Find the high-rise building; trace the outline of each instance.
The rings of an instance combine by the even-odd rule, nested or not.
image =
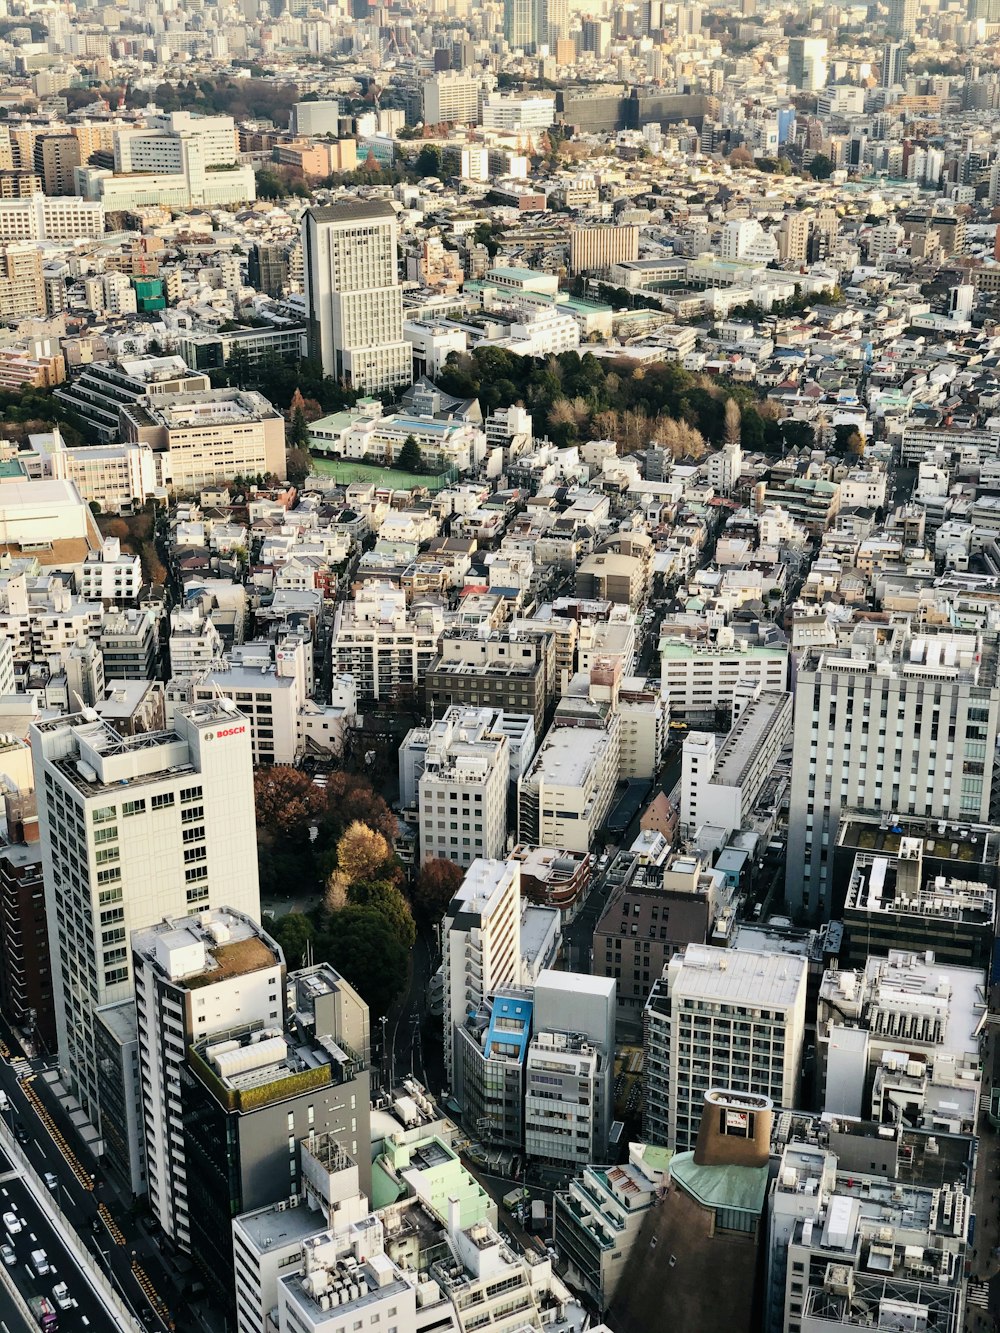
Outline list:
[[[883,47],[880,69],[881,77],[881,86],[887,88],[897,85],[902,85],[906,75],[908,52],[906,46],[898,42],[887,42]]]
[[[46,310],[46,289],[43,272],[41,251],[36,245],[25,243],[12,243],[0,246],[0,319],[17,321],[32,315],[43,315]]]
[[[75,195],[74,171],[81,163],[80,141],[72,134],[39,135],[34,144],[35,171],[41,179],[44,195]]]
[[[570,272],[574,274],[606,270],[615,264],[634,261],[639,257],[639,225],[599,225],[595,226],[573,226],[570,230]]]
[[[133,993],[129,940],[132,932],[163,919],[226,904],[258,920],[260,908],[255,846],[256,834],[249,724],[232,706],[221,702],[178,711],[172,730],[124,737],[93,713],[76,714],[32,725],[31,740],[39,803],[39,816],[59,1058],[75,1094],[95,1124],[100,1115],[93,1012],[100,1006],[129,999]]]
[[[139,1041],[143,1126],[150,1206],[165,1233],[185,1250],[190,1244],[187,1179],[179,1099],[181,1066],[191,1043],[249,1022],[276,1025],[281,1017],[284,961],[280,950],[250,918],[225,908],[179,919],[166,918],[153,927],[133,932],[131,946]]]
[[[397,226],[395,212],[387,202],[371,201],[310,208],[304,216],[302,233],[306,303],[312,356],[322,362],[324,372],[362,392],[371,393],[403,387],[412,382],[411,345],[403,338],[402,297],[397,268]]]
[[[762,953],[692,944],[670,961],[650,995],[644,1018],[645,1084],[644,1136],[647,1142],[662,1143],[682,1153],[694,1147],[706,1092],[719,1087],[769,1098],[778,1106],[796,1106],[801,1068],[805,1027],[807,965],[804,957],[780,953]]]
[[[887,627],[857,626],[844,648],[806,653],[799,666],[793,727],[794,742],[786,881],[787,904],[799,918],[827,919],[836,908],[832,891],[832,856],[841,814],[852,809],[927,816],[956,821],[988,822],[992,787],[992,760],[1000,716],[997,635],[959,634],[899,624]]]
[[[519,985],[521,978],[520,929],[520,868],[517,862],[479,860],[473,863],[449,907],[442,924],[444,987],[444,1047],[446,1074],[449,1084],[454,1080],[456,1033],[462,1027],[470,1010],[475,1011],[486,996],[501,987]]]
[[[272,296],[277,297],[281,295],[288,280],[288,265],[284,249],[278,245],[258,243],[251,247],[248,258],[248,279],[251,286]]]
[[[520,49],[529,53],[533,52],[536,44],[538,27],[538,11],[545,0],[504,0],[504,13],[503,17],[504,37],[508,47],[512,49]]]
[[[789,39],[788,50],[788,84],[803,91],[816,92],[825,87],[827,80],[827,40],[823,38],[810,38],[794,37]]]
[[[887,26],[887,32],[890,37],[901,40],[906,40],[913,37],[916,29],[917,13],[917,0],[889,0],[889,12]]]
[[[435,125],[459,122],[465,124],[478,124],[480,119],[479,97],[481,84],[469,73],[449,69],[436,73],[425,80],[422,86],[423,116],[426,125]]]

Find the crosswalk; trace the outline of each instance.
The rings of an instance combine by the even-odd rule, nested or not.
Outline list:
[[[26,1077],[34,1072],[31,1064],[29,1060],[23,1057],[16,1057],[10,1060],[10,1065],[19,1079]]]
[[[973,1307],[985,1310],[989,1308],[989,1299],[990,1289],[987,1283],[979,1281],[970,1281],[967,1286],[967,1305]]]

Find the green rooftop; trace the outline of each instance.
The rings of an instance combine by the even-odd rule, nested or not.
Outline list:
[[[695,1163],[693,1151],[674,1155],[670,1163],[670,1176],[692,1197],[706,1208],[717,1209],[734,1209],[759,1216],[763,1209],[768,1181],[768,1169],[766,1165],[761,1167],[725,1166],[700,1166]]]

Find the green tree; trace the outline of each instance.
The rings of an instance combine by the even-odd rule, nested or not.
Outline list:
[[[831,159],[826,155],[818,152],[812,159],[808,169],[813,178],[817,180],[825,180],[829,178],[834,169],[834,165]]]
[[[414,164],[415,173],[420,177],[441,177],[441,154],[439,148],[432,144],[425,144],[417,155]]]
[[[286,452],[286,477],[293,486],[300,488],[304,484],[312,469],[312,459],[307,449],[289,448]]]
[[[400,890],[390,880],[380,879],[359,882],[351,885],[347,892],[348,905],[373,909],[387,920],[408,949],[413,945],[415,938],[415,926],[410,907]]]
[[[398,459],[398,467],[402,470],[418,474],[422,468],[422,459],[420,447],[415,437],[411,433],[405,440]]]
[[[332,915],[330,930],[315,942],[316,957],[331,963],[361,995],[368,1004],[373,1019],[387,1013],[398,996],[405,989],[408,973],[408,948],[387,917],[374,908],[351,905]]]
[[[299,404],[293,407],[289,430],[289,443],[294,447],[300,449],[307,449],[309,444],[309,435],[308,424],[303,406]]]
[[[315,939],[315,928],[309,917],[299,912],[290,912],[280,917],[274,918],[265,916],[263,924],[265,928],[282,948],[289,969],[300,968],[304,963],[308,944]]]

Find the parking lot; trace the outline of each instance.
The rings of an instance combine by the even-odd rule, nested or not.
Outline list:
[[[11,1178],[0,1182],[0,1242],[13,1252],[13,1264],[7,1254],[2,1259],[6,1274],[14,1283],[26,1303],[34,1296],[46,1296],[57,1311],[60,1330],[92,1330],[96,1333],[115,1333],[116,1324],[108,1314],[74,1260],[55,1233],[22,1180]],[[31,1254],[44,1249],[50,1268],[47,1274],[39,1276],[31,1264]],[[76,1304],[60,1310],[53,1294],[57,1284],[66,1285],[69,1300]],[[12,1213],[21,1229],[15,1233],[6,1220]]]

